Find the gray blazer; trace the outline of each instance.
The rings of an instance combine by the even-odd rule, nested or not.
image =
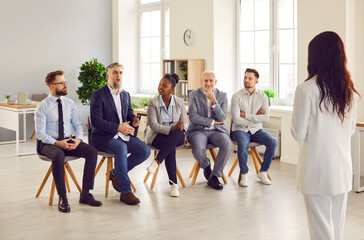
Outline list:
[[[173,122],[171,126],[162,125],[162,109],[159,105],[158,96],[150,100],[148,105],[147,116],[148,119],[147,126],[144,132],[144,139],[147,144],[151,144],[158,133],[168,135],[172,126],[175,126],[181,119],[184,123],[185,129],[187,129],[188,125],[188,120],[186,110],[186,108],[182,99],[173,95],[172,96],[174,99],[176,105],[173,109]]]
[[[187,137],[191,136],[198,131],[204,131],[204,127],[210,127],[213,121],[215,120],[223,122],[226,118],[227,114],[228,101],[226,93],[221,91],[216,88],[214,89],[214,93],[217,100],[217,105],[211,109],[211,117],[208,117],[207,100],[203,87],[198,89],[191,92],[189,96],[189,115],[190,123],[187,132]],[[227,134],[228,134],[225,124],[223,125],[215,125],[216,129]]]

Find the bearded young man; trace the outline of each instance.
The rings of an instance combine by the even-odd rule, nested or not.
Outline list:
[[[73,156],[85,158],[85,162],[83,178],[82,190],[79,201],[80,203],[95,206],[102,206],[101,201],[97,201],[89,191],[94,187],[94,176],[97,159],[97,150],[91,146],[81,141],[83,134],[83,128],[81,123],[77,114],[75,103],[70,99],[66,97],[67,93],[67,83],[63,75],[64,71],[59,70],[48,73],[45,81],[50,91],[50,95],[38,104],[35,113],[35,125],[37,141],[37,150],[38,154],[43,155],[52,160],[52,172],[59,197],[58,209],[62,212],[70,212],[70,207],[68,203],[65,184],[64,165],[65,156]]]

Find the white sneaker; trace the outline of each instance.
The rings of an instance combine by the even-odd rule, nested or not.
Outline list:
[[[179,195],[179,186],[171,181],[170,182],[172,183],[170,191],[170,196],[173,197],[178,197]]]
[[[271,185],[271,181],[269,179],[267,175],[267,172],[259,172],[257,176],[261,181],[263,184],[267,185]]]
[[[241,187],[247,187],[248,185],[248,174],[240,174],[239,177],[238,182]]]
[[[147,167],[147,171],[151,174],[154,174],[156,172],[156,168],[157,170],[159,163],[158,165],[157,161],[153,160],[151,164]]]

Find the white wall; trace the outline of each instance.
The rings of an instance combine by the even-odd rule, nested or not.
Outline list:
[[[356,53],[355,56],[355,74],[354,81],[356,89],[361,93],[362,99],[359,103],[357,110],[357,117],[358,121],[363,122],[364,120],[364,43],[364,1],[360,0],[357,0],[355,6],[356,11],[355,18],[356,25],[355,40]],[[364,176],[364,155],[362,151],[361,156],[361,175]],[[360,149],[364,150],[364,134],[361,134],[361,144]]]
[[[307,51],[309,42],[318,34],[324,31],[335,31],[341,36],[344,42],[346,38],[346,32],[345,28],[346,24],[346,0],[297,0],[298,8],[297,6],[298,16],[298,84],[302,83],[307,77],[307,58],[308,54]]]
[[[214,31],[213,27],[214,19],[213,1],[209,0],[170,0],[170,57],[178,59],[179,58],[185,59],[186,58],[205,59],[205,69],[214,69]],[[194,45],[190,46],[185,46],[183,39],[183,34],[186,29],[193,29],[196,33],[196,41]]]
[[[27,91],[29,95],[42,92],[48,92],[44,80],[47,73],[54,70],[61,69],[65,70],[65,77],[68,82],[69,95],[78,105],[82,121],[85,122],[86,117],[89,113],[88,108],[81,106],[75,91],[79,85],[78,78],[79,68],[83,62],[96,58],[105,65],[111,62],[111,0],[51,0],[18,0],[16,1],[2,1],[0,11],[0,51],[1,55],[0,62],[1,69],[0,74],[0,99],[4,99],[5,94],[16,96],[17,91]],[[0,128],[0,140],[10,140],[15,134],[7,130]],[[29,134],[34,130],[32,116],[29,116],[28,124]]]
[[[170,0],[171,42],[171,58],[192,58],[205,59],[205,69],[207,69],[215,71],[217,81],[217,88],[228,93],[229,101],[235,90],[235,81],[236,76],[235,65],[235,0],[197,0]],[[197,40],[195,44],[191,46],[186,46],[183,41],[183,34],[186,29],[192,29],[196,32]]]
[[[214,70],[217,77],[218,81],[217,87],[221,90],[227,93],[229,101],[230,102],[232,95],[237,91],[238,87],[236,84],[236,66],[235,62],[236,56],[236,37],[235,33],[236,29],[235,25],[236,21],[235,13],[236,5],[235,7],[236,0],[214,0],[214,66]]]
[[[357,109],[357,120],[363,122],[364,120],[364,43],[364,1],[360,0],[357,0],[355,5],[356,13],[355,15],[356,19],[356,29],[355,36],[356,34],[355,42],[355,46],[356,50],[355,59],[356,64],[355,67],[355,76],[354,81],[356,89],[360,92],[362,96],[362,100],[361,100]],[[364,149],[364,146],[361,148]]]

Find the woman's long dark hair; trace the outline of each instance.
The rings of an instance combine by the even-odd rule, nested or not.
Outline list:
[[[308,72],[308,77],[306,81],[315,76],[317,76],[317,84],[321,92],[319,107],[322,112],[321,104],[323,103],[326,110],[330,110],[327,104],[331,102],[332,106],[332,111],[337,113],[342,123],[347,112],[351,109],[354,98],[354,92],[361,96],[354,87],[350,74],[347,69],[347,60],[344,45],[340,37],[334,32],[326,31],[328,32],[322,32],[309,42],[308,53],[308,64],[307,68]]]

